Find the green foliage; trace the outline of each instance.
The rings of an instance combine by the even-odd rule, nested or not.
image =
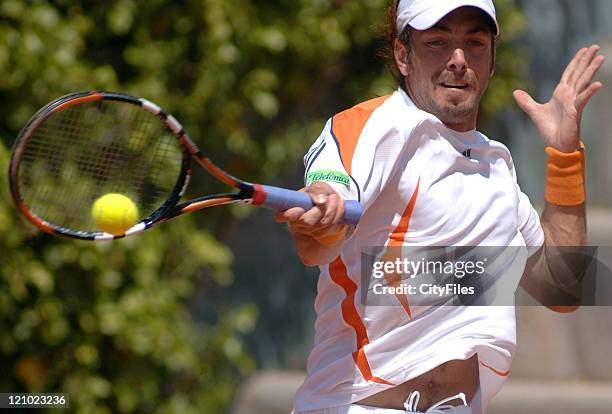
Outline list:
[[[501,32],[500,42],[497,50],[495,74],[491,80],[490,84],[481,104],[481,123],[490,121],[503,108],[515,105],[512,93],[516,88],[525,88],[525,78],[527,71],[527,51],[513,44],[516,39],[526,31],[526,18],[517,8],[514,0],[495,0],[496,9]]]
[[[0,360],[3,367],[0,386],[3,391],[49,391],[69,393],[72,407],[78,412],[222,412],[231,399],[238,380],[252,369],[252,363],[242,348],[240,336],[252,328],[256,314],[252,306],[217,310],[218,323],[196,324],[188,313],[184,302],[193,294],[194,286],[203,279],[226,281],[233,254],[207,233],[200,232],[187,239],[184,235],[194,230],[194,222],[187,216],[164,229],[152,230],[136,238],[108,244],[77,242],[35,235],[32,230],[7,202],[0,204],[0,331]],[[6,175],[1,175],[0,192],[2,200],[8,201]],[[0,145],[0,168],[6,172],[8,151]]]
[[[0,171],[7,171],[8,149],[20,129],[37,109],[55,97],[74,91],[96,89],[123,91],[150,99],[175,115],[208,154],[231,172],[246,179],[266,181],[301,168],[301,156],[319,133],[327,116],[360,101],[390,92],[396,87],[376,53],[384,45],[378,36],[385,21],[386,0],[343,2],[328,0],[272,1],[230,0],[118,0],[82,2],[71,0],[1,0],[0,5],[0,98],[4,115],[0,120]],[[204,286],[211,299],[221,287],[232,282],[232,253],[219,241],[228,225],[249,212],[241,208],[213,210],[209,213],[181,218],[130,240],[99,245],[56,239],[40,234],[19,218],[8,196],[6,174],[0,176],[0,348],[0,390],[69,392],[74,412],[223,412],[230,404],[239,380],[254,367],[242,346],[242,335],[252,329],[257,314],[253,306],[226,307],[212,299],[206,323],[193,320],[185,306],[197,288]],[[498,51],[497,73],[484,105],[489,116],[510,102],[510,92],[522,78],[523,58],[503,42]],[[524,24],[512,0],[497,0],[505,42],[513,40]],[[205,180],[196,179],[191,192],[208,192]]]

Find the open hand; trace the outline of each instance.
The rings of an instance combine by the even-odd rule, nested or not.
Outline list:
[[[513,96],[519,107],[529,116],[536,127],[545,145],[563,152],[572,152],[579,148],[580,142],[580,127],[583,111],[590,100],[602,86],[602,82],[593,82],[593,78],[603,64],[605,57],[597,54],[600,48],[597,44],[593,46],[579,50],[567,67],[549,102],[542,104],[538,103],[526,92],[522,90],[515,90]]]

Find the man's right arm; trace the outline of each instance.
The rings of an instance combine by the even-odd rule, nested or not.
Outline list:
[[[295,242],[298,255],[303,263],[308,266],[314,266],[328,264],[339,256],[344,242],[347,226],[340,223],[344,213],[344,200],[326,183],[318,181],[303,190],[311,195],[314,205],[310,210],[306,211],[298,207],[279,212],[274,217],[279,222],[284,222],[288,223]]]

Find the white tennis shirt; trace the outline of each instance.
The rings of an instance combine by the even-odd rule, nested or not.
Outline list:
[[[316,318],[314,347],[308,360],[307,377],[294,398],[294,412],[346,405],[405,382],[453,359],[466,359],[478,353],[482,402],[472,402],[474,413],[482,412],[507,379],[516,344],[515,314],[513,306],[444,306],[424,308],[398,302],[397,306],[365,306],[361,300],[361,254],[364,246],[528,246],[531,254],[544,243],[544,237],[538,216],[527,197],[518,186],[510,152],[503,144],[490,140],[476,130],[462,133],[448,129],[434,116],[417,108],[404,91],[400,89],[393,94],[365,102],[332,117],[305,157],[307,182],[323,178],[346,199],[359,200],[364,211],[361,221],[344,245],[340,256],[328,265],[321,266],[315,303]],[[524,267],[525,256],[516,258],[518,265]]]

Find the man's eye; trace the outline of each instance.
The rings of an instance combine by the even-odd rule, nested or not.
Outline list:
[[[485,46],[485,43],[479,40],[474,39],[474,40],[467,41],[469,45],[475,47],[480,47]]]
[[[432,40],[427,42],[428,45],[434,47],[440,47],[444,45],[446,43],[442,40]]]

